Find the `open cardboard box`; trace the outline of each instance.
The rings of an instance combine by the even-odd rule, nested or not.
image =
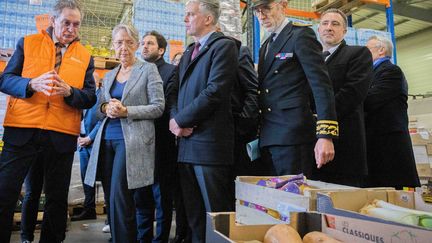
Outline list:
[[[432,231],[422,229],[406,227],[353,218],[314,212],[305,212],[301,213],[292,213],[290,225],[299,232],[301,238],[307,233],[313,231],[320,231],[342,242],[351,243],[369,243],[373,242],[380,243],[427,243],[432,242]],[[257,243],[262,242],[267,231],[272,225],[241,225],[235,223],[235,212],[227,213],[207,213],[207,220],[206,243]]]
[[[248,225],[259,224],[275,224],[280,223],[285,224],[290,222],[289,218],[285,221],[280,220],[271,216],[266,213],[244,205],[244,202],[252,203],[277,212],[284,215],[289,216],[291,212],[297,212],[312,211],[316,210],[316,196],[318,192],[332,190],[330,191],[341,190],[356,190],[358,188],[312,180],[307,180],[308,185],[313,188],[305,189],[304,195],[301,195],[263,186],[256,185],[259,180],[265,180],[275,177],[243,176],[237,177],[235,182],[236,206],[236,218],[237,222]],[[279,178],[287,179],[293,176],[287,175],[289,176],[280,176]]]
[[[206,243],[228,243],[263,242],[266,231],[274,225],[269,224],[253,225],[242,225],[235,222],[235,212],[225,212],[221,213],[207,213],[206,238]],[[317,213],[296,213],[292,215],[292,225],[299,233],[302,236],[311,231],[321,231],[321,215]]]
[[[406,208],[416,209],[415,204],[414,193],[408,191],[386,190],[374,190],[362,189],[364,190],[350,191],[319,192],[317,199],[317,211],[321,212],[321,213],[337,215],[345,217],[365,220],[369,221],[378,222],[390,225],[396,225],[408,228],[415,228],[424,230],[425,228],[389,221],[361,214],[359,212],[362,207],[376,199],[382,200]],[[432,230],[426,230],[427,231],[432,232]],[[432,234],[430,242],[432,242]]]

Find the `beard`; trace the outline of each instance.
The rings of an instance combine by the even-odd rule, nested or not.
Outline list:
[[[154,53],[152,54],[148,54],[147,56],[143,56],[145,61],[150,62],[154,62],[158,60],[160,58],[158,54]]]

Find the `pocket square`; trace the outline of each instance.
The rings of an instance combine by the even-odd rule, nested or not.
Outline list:
[[[278,53],[276,56],[277,59],[285,60],[285,59],[293,57],[293,53]]]

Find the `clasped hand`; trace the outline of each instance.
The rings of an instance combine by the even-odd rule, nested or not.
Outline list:
[[[106,106],[106,115],[110,118],[118,118],[127,117],[127,108],[118,100],[114,98],[112,99],[110,99],[110,100]]]
[[[193,132],[193,128],[183,128],[179,127],[179,126],[175,120],[176,119],[171,119],[169,123],[169,128],[170,130],[175,136],[180,137],[186,137],[190,136]]]
[[[72,88],[53,70],[43,74],[36,78],[30,80],[29,84],[31,89],[32,90],[36,92],[41,92],[48,96],[60,95],[64,97],[69,97],[72,93]]]

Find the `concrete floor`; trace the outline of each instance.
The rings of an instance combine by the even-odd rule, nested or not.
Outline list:
[[[66,238],[65,243],[108,243],[108,239],[110,238],[110,233],[103,233],[102,230],[105,224],[106,215],[98,215],[98,219],[94,220],[87,220],[81,221],[71,222],[68,228],[68,232],[66,234]],[[10,243],[20,243],[20,231],[13,231]],[[175,220],[173,220],[171,229],[170,238],[171,239],[175,236]],[[40,230],[36,230],[35,235],[35,242],[39,241]]]

